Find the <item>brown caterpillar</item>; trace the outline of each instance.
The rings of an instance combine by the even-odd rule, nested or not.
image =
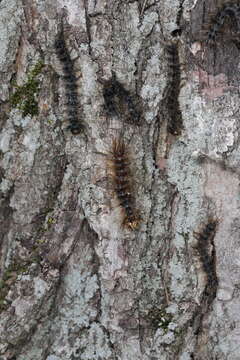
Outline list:
[[[202,32],[207,34],[206,37],[206,43],[212,45],[215,43],[217,36],[224,24],[227,17],[229,17],[236,21],[238,33],[240,29],[240,4],[228,3],[222,6],[214,17],[213,15],[212,18],[206,26],[205,25],[206,29]]]
[[[131,183],[131,175],[129,165],[129,161],[128,150],[123,140],[119,138],[115,138],[112,143],[111,156],[111,174],[114,190],[119,201],[121,207],[124,213],[124,217],[122,225],[132,230],[136,230],[140,223],[140,218],[138,212],[135,208],[135,200],[133,194]]]
[[[62,65],[62,69],[64,74],[63,78],[65,85],[66,106],[68,117],[70,124],[67,129],[68,129],[75,135],[83,132],[84,128],[83,124],[80,121],[81,117],[79,111],[80,106],[78,98],[78,91],[77,93],[78,86],[77,81],[78,79],[74,67],[74,62],[71,58],[65,42],[63,28],[63,23],[62,28],[54,44],[55,49],[58,57]]]
[[[169,82],[165,91],[164,102],[166,109],[168,113],[168,123],[167,128],[169,133],[173,135],[180,135],[181,133],[183,120],[182,115],[180,108],[179,99],[178,101],[181,85],[181,81],[180,62],[178,48],[178,42],[173,42],[169,44],[165,44],[165,49],[167,53],[168,63],[169,63],[168,68],[168,76]]]

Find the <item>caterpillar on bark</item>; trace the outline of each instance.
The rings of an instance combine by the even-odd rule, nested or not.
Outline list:
[[[181,85],[181,78],[180,63],[178,47],[178,42],[174,41],[165,45],[165,50],[167,54],[168,64],[168,78],[169,82],[165,91],[164,101],[168,114],[168,123],[167,128],[168,132],[174,135],[180,135],[182,130],[183,122],[182,115],[180,107],[179,100],[178,101]]]
[[[123,86],[116,78],[116,74],[114,72],[111,79],[107,81],[100,81],[104,84],[103,91],[103,96],[106,110],[111,114],[120,116],[124,120],[129,123],[135,125],[140,125],[141,121],[141,115],[138,109],[140,105],[139,99],[136,100],[132,94],[127,90]]]
[[[114,138],[112,143],[111,154],[111,176],[114,190],[124,214],[122,225],[127,228],[131,230],[136,230],[140,223],[140,217],[138,212],[135,207],[135,200],[133,194],[133,189],[131,185],[131,173],[129,163],[129,152],[127,146],[121,138]]]
[[[207,285],[205,289],[205,294],[209,296],[214,299],[215,298],[218,284],[218,281],[216,273],[216,260],[215,247],[213,241],[217,230],[218,220],[213,218],[210,218],[207,224],[203,226],[203,227],[199,233],[194,232],[194,235],[198,241],[196,248],[199,254],[200,259],[203,267],[204,272],[207,274],[208,281]],[[211,255],[209,251],[210,246],[212,246]]]
[[[208,314],[211,308],[212,304],[216,297],[218,286],[218,279],[216,269],[216,254],[214,241],[213,241],[216,233],[218,224],[218,220],[213,218],[209,218],[207,224],[203,225],[200,232],[194,232],[194,235],[198,242],[196,246],[202,265],[202,266],[207,278],[207,281],[204,289],[201,295],[200,305],[194,313],[191,326],[193,327],[194,331],[194,335],[199,336],[204,336],[204,325],[203,323],[205,314]]]
[[[224,24],[227,17],[231,18],[236,22],[237,26],[238,33],[239,33],[240,27],[240,4],[228,3],[223,5],[205,26],[205,30],[202,32],[206,34],[206,41],[208,44],[213,45],[216,41],[217,36]]]
[[[80,107],[78,95],[78,86],[76,72],[74,68],[74,60],[72,60],[69,52],[67,48],[64,36],[63,26],[62,24],[62,28],[54,44],[55,49],[57,56],[59,60],[62,65],[63,76],[63,80],[65,85],[66,109],[68,120],[70,124],[67,128],[69,130],[75,135],[83,132],[85,126],[81,122],[81,117],[79,111]]]

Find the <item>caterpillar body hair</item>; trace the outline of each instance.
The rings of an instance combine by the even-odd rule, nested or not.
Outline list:
[[[168,132],[174,135],[180,135],[181,133],[183,120],[182,119],[182,114],[180,108],[179,99],[178,101],[181,85],[181,78],[180,63],[178,47],[178,42],[175,41],[171,43],[165,44],[165,50],[167,55],[168,63],[168,76],[169,82],[166,89],[164,99],[165,97],[165,103],[168,113],[168,123],[167,128]]]
[[[62,23],[62,28],[54,44],[55,49],[57,56],[59,60],[62,65],[63,77],[62,77],[65,85],[66,109],[67,114],[69,123],[70,123],[67,129],[70,130],[73,135],[81,134],[84,130],[84,126],[81,121],[80,110],[80,105],[77,92],[78,86],[77,81],[78,79],[75,73],[74,64],[74,60],[72,60],[69,52],[67,48],[64,36],[63,27]]]
[[[131,230],[137,229],[140,223],[140,218],[138,212],[135,208],[135,200],[133,194],[133,190],[131,184],[131,177],[129,163],[129,159],[128,150],[123,140],[119,138],[115,138],[112,144],[111,155],[112,157],[111,162],[113,186],[120,205],[122,209],[124,214],[124,218],[122,224],[125,228],[126,227]]]
[[[196,248],[199,254],[203,269],[206,275],[206,284],[203,291],[201,295],[201,305],[196,311],[194,315],[193,320],[195,320],[196,328],[193,334],[198,335],[204,332],[204,327],[203,322],[205,314],[208,314],[215,299],[217,294],[218,284],[218,280],[216,268],[216,254],[214,240],[218,224],[218,220],[213,218],[209,218],[207,224],[203,225],[199,233],[194,232],[194,235],[198,241]]]
[[[125,121],[135,125],[140,125],[141,121],[141,115],[138,109],[140,105],[139,99],[136,100],[132,94],[127,90],[123,86],[116,78],[116,74],[114,72],[111,79],[107,81],[103,82],[104,83],[103,92],[103,96],[106,110],[111,114],[117,115],[121,117]]]
[[[205,291],[209,291],[209,289],[216,290],[218,283],[216,272],[216,260],[215,247],[213,241],[215,236],[218,223],[218,219],[210,218],[207,224],[203,226],[199,233],[194,232],[194,235],[198,241],[196,248],[199,254],[202,265],[204,271],[207,275],[208,279],[208,285]],[[209,248],[212,244],[212,251],[210,255]]]
[[[238,32],[239,34],[240,28],[240,4],[232,3],[226,3],[228,4],[224,4],[212,18],[209,22],[205,27],[206,29],[203,31],[207,34],[206,38],[206,42],[210,45],[212,45],[215,43],[217,36],[224,24],[227,17],[233,18],[236,22],[237,24]]]

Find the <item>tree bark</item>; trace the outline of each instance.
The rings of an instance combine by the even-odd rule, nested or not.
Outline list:
[[[217,359],[240,360],[239,281],[240,276],[239,247],[239,127],[238,122],[239,90],[239,46],[236,36],[236,25],[227,13],[224,25],[212,45],[205,39],[213,22],[209,14],[218,11],[217,4],[190,0],[155,1],[91,0],[47,1],[35,0],[1,0],[0,5],[0,34],[1,40],[0,63],[1,88],[0,139],[0,226],[0,360],[148,360],[190,360]],[[137,220],[134,224],[126,206],[120,203],[120,191],[116,191],[116,175],[112,143],[115,139],[123,141],[127,149],[120,165],[126,170],[131,194],[124,195]],[[80,134],[72,128],[80,121]]]

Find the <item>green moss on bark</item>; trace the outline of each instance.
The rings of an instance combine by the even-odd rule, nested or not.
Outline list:
[[[16,85],[18,84],[13,84],[15,90],[14,94],[10,97],[10,102],[12,106],[21,110],[23,118],[28,115],[33,116],[38,115],[38,104],[37,99],[40,89],[40,81],[38,77],[42,70],[44,65],[41,59],[28,74],[26,82],[22,86]]]

